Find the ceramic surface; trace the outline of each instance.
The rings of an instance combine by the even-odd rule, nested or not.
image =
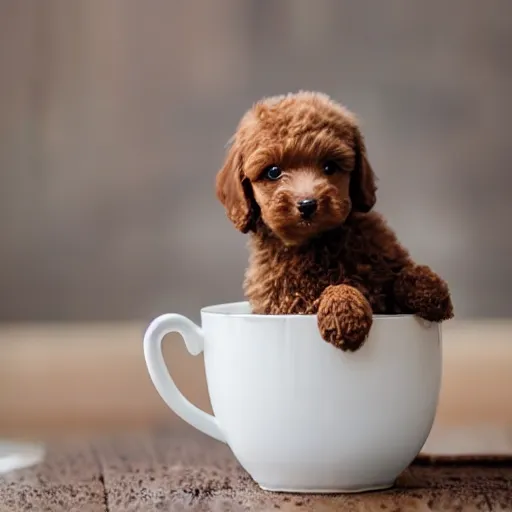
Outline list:
[[[252,315],[246,302],[207,307],[201,311],[202,328],[181,315],[169,314],[156,318],[147,329],[144,340],[144,353],[150,376],[161,397],[176,414],[202,432],[228,444],[242,466],[262,488],[274,491],[305,492],[358,492],[390,487],[401,472],[412,462],[426,441],[434,420],[441,380],[441,346],[440,325],[423,322],[410,315],[375,316],[369,338],[361,349],[354,353],[345,353],[322,340],[315,315]],[[209,392],[215,417],[205,413],[186,400],[177,388],[168,372],[161,351],[162,338],[169,332],[181,332],[190,354],[197,355],[203,351]]]

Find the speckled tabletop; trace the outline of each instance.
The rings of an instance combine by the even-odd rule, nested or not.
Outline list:
[[[93,439],[55,442],[47,447],[47,456],[41,464],[4,475],[0,479],[0,511],[105,512],[193,510],[198,511],[329,510],[372,511],[419,511],[512,510],[512,445],[506,443],[488,453],[464,448],[456,454],[442,451],[442,443],[429,444],[431,448],[400,476],[394,489],[377,493],[320,496],[275,494],[262,491],[241,468],[226,446],[190,430],[169,432],[133,433]],[[481,446],[492,446],[497,439],[495,431],[480,435]],[[465,433],[451,432],[452,440],[464,438]],[[511,440],[507,432],[503,439]]]

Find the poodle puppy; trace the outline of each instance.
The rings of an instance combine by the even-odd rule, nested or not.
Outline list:
[[[258,102],[243,116],[231,141],[224,164],[216,178],[217,197],[224,206],[228,217],[241,232],[250,234],[250,256],[244,282],[244,291],[255,314],[316,314],[322,338],[343,350],[355,351],[363,344],[370,330],[373,314],[414,314],[429,321],[439,322],[452,318],[453,308],[447,284],[427,266],[415,263],[380,214],[372,211],[376,200],[375,176],[368,159],[364,141],[354,114],[322,93],[300,91],[294,94],[266,98]]]

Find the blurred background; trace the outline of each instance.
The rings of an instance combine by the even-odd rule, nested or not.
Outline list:
[[[262,96],[306,89],[323,90],[358,114],[366,137],[370,160],[379,178],[378,205],[416,259],[430,265],[450,282],[457,316],[452,335],[464,343],[472,336],[481,348],[475,351],[475,362],[493,354],[474,333],[486,339],[510,339],[507,321],[512,314],[512,238],[509,233],[512,217],[509,127],[512,110],[512,3],[508,0],[350,1],[265,0],[167,1],[107,0],[1,0],[0,5],[0,415],[0,431],[12,433],[61,425],[123,425],[172,420],[149,383],[142,358],[141,332],[152,317],[170,311],[186,314],[198,322],[200,306],[242,299],[241,285],[247,258],[246,238],[234,230],[214,195],[214,179],[224,157],[224,147],[243,112]],[[203,407],[209,407],[200,361],[192,360],[178,343],[167,349],[186,393]],[[512,364],[511,352],[494,357],[501,364]],[[475,396],[454,378],[453,390]],[[499,375],[497,367],[485,365],[490,374]],[[483,404],[493,402],[483,393]]]

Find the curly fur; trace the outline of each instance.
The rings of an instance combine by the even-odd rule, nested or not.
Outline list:
[[[372,314],[415,314],[429,321],[439,322],[453,317],[453,309],[447,284],[426,266],[415,264],[381,215],[372,210],[376,200],[375,176],[369,163],[363,139],[353,114],[323,94],[307,92],[264,99],[253,106],[243,117],[234,136],[223,167],[217,175],[217,195],[237,229],[250,235],[250,259],[244,282],[245,293],[255,314],[317,314],[319,329],[324,339],[344,350],[357,350],[365,340],[372,324]],[[317,209],[312,218],[303,219],[297,206],[299,201],[311,198],[317,200]],[[265,168],[277,165],[283,174],[276,180],[266,179]],[[334,163],[336,172],[324,172],[326,162]]]

